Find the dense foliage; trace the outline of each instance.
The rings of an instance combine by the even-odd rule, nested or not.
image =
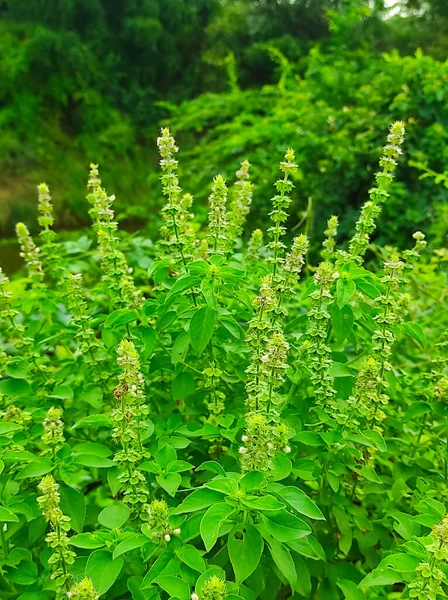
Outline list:
[[[290,144],[294,146],[300,169],[294,177],[296,185],[289,224],[293,227],[305,217],[310,232],[315,226],[320,236],[321,227],[317,218],[327,218],[344,206],[340,231],[345,237],[353,226],[359,207],[369,188],[376,157],[381,147],[381,135],[388,123],[401,117],[405,119],[408,134],[406,152],[410,165],[405,161],[400,167],[399,181],[394,184],[381,226],[381,232],[387,242],[399,238],[404,242],[415,226],[427,228],[447,201],[446,189],[435,187],[430,180],[420,180],[420,173],[411,163],[422,162],[439,172],[448,170],[447,138],[448,134],[448,116],[446,99],[448,92],[448,66],[420,53],[403,57],[395,53],[387,54],[380,62],[370,51],[358,51],[340,56],[336,46],[331,52],[323,53],[317,48],[310,53],[302,73],[281,54],[275,55],[282,64],[278,84],[265,86],[261,89],[233,90],[225,94],[205,94],[176,108],[170,122],[187,148],[189,159],[183,172],[189,188],[205,192],[214,167],[213,163],[203,161],[205,155],[215,156],[228,177],[236,168],[240,160],[248,156],[253,166],[254,177],[257,183],[253,213],[259,224],[263,222],[272,179],[276,176],[271,154]]]
[[[114,600],[216,600],[306,598],[317,600],[400,598],[436,599],[448,597],[448,518],[445,514],[448,474],[447,395],[448,391],[447,280],[445,247],[426,247],[425,235],[416,230],[403,247],[381,247],[370,242],[380,212],[387,205],[404,137],[404,123],[396,122],[390,130],[377,173],[347,246],[338,246],[338,217],[328,219],[320,260],[312,265],[308,258],[310,239],[301,232],[287,245],[284,233],[298,166],[292,149],[286,151],[274,189],[267,231],[254,230],[247,245],[240,238],[253,196],[250,164],[243,160],[230,187],[220,174],[212,180],[206,229],[200,229],[192,213],[192,196],[180,190],[176,143],[167,128],[158,139],[165,202],[160,241],[119,234],[110,197],[102,185],[97,165],[91,164],[87,195],[96,241],[93,247],[88,236],[64,242],[53,230],[53,208],[48,185],[39,185],[39,251],[23,222],[16,225],[26,269],[22,277],[0,278],[1,360],[2,365],[0,443],[1,598],[18,600]]]
[[[156,184],[148,190],[145,179],[157,166],[152,143],[160,121],[170,113],[166,109],[206,92],[223,94],[206,109],[222,111],[227,119],[241,118],[237,110],[247,105],[248,114],[240,135],[227,136],[226,149],[214,159],[226,169],[230,152],[234,163],[242,151],[259,170],[270,164],[270,175],[257,180],[257,205],[267,211],[272,164],[246,146],[245,125],[253,136],[253,119],[260,114],[275,122],[277,130],[263,129],[261,135],[267,158],[281,151],[285,143],[278,132],[287,129],[311,178],[304,191],[308,194],[320,172],[324,172],[331,191],[343,187],[341,197],[354,204],[365,194],[366,178],[358,179],[359,167],[373,169],[381,145],[379,129],[396,118],[415,119],[416,127],[409,127],[410,135],[417,138],[425,131],[431,143],[421,145],[431,168],[439,171],[448,169],[439,149],[446,127],[446,115],[442,107],[444,94],[446,50],[447,9],[444,0],[401,0],[402,11],[393,16],[381,0],[207,0],[63,0],[4,0],[0,5],[0,167],[2,171],[0,229],[11,235],[17,219],[35,227],[34,187],[44,178],[51,181],[58,229],[88,224],[83,193],[85,163],[92,161],[101,163],[103,179],[117,191],[117,210],[124,216],[146,220],[143,202],[156,214],[162,205]],[[407,174],[399,178],[417,209],[426,215],[431,206],[425,189],[417,207],[415,200],[423,189],[415,185],[416,175]],[[282,99],[262,86],[276,85],[279,60],[285,67],[288,58],[291,73]],[[183,113],[198,115],[198,128],[204,133],[202,110],[206,97],[181,108],[177,132],[184,127]],[[383,59],[382,53],[396,51],[407,58],[419,48],[434,60]],[[358,158],[345,177],[348,139],[337,134],[341,129],[348,132]],[[195,148],[196,137],[181,135],[184,149]],[[407,97],[394,103],[402,85],[409,86]],[[352,108],[353,102],[369,109],[341,113],[344,106]],[[231,74],[232,100],[227,93],[226,68]],[[377,131],[370,133],[371,113],[376,113]],[[336,166],[327,165],[331,150],[336,150]],[[202,181],[194,190],[204,198],[207,191]],[[434,108],[433,93],[440,77],[439,98]],[[341,199],[329,193],[326,205]],[[442,130],[431,133],[433,124],[441,124]],[[328,153],[322,156],[320,145],[324,143]],[[311,136],[306,144],[295,138]],[[369,86],[369,76],[375,80],[375,87]],[[296,73],[305,81],[294,81]],[[304,121],[292,120],[295,113]]]

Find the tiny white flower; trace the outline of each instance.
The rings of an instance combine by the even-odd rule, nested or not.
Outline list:
[[[274,449],[275,449],[274,443],[273,445],[271,442],[268,442],[267,444],[267,448],[271,450]]]
[[[332,279],[337,279],[339,277],[339,273],[338,272],[334,272],[332,276],[334,278]]]
[[[171,538],[170,534],[165,534],[164,536],[164,540],[167,542],[168,542],[172,539]]]
[[[3,526],[3,531],[6,532],[7,532],[8,528],[7,523],[4,523]]]
[[[284,451],[287,455],[288,454],[291,452],[291,448],[288,446],[287,445],[284,449]]]
[[[247,435],[243,435],[241,438],[242,442],[245,443],[247,442],[249,438],[248,437]]]
[[[191,600],[199,600],[199,596],[195,593],[192,593],[191,596]]]
[[[239,450],[238,450],[240,454],[245,455],[247,452],[248,451],[247,448],[244,447],[240,447]]]
[[[176,530],[175,528],[173,532],[174,534],[175,535],[180,535],[181,531],[181,529],[180,528],[176,528]]]

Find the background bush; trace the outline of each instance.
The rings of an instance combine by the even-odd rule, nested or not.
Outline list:
[[[325,215],[347,202],[347,224],[353,221],[352,208],[362,202],[380,144],[381,133],[391,119],[406,118],[410,139],[408,152],[437,171],[447,169],[443,147],[446,125],[444,104],[447,6],[441,1],[402,0],[392,13],[378,0],[374,4],[348,0],[304,1],[239,0],[231,3],[218,0],[141,0],[136,2],[5,0],[0,7],[0,74],[3,82],[0,94],[0,164],[3,176],[0,198],[3,207],[0,226],[9,234],[18,217],[33,225],[35,186],[45,178],[53,184],[58,228],[85,225],[86,205],[83,190],[86,168],[91,159],[102,164],[105,182],[113,181],[120,213],[141,225],[147,221],[148,208],[155,216],[162,203],[155,182],[155,150],[153,142],[160,119],[170,118],[173,129],[180,131],[184,152],[191,151],[193,176],[188,178],[200,199],[206,196],[213,163],[220,163],[228,176],[246,150],[257,174],[269,164],[265,157],[284,150],[284,143],[297,145],[302,169],[290,225],[298,222],[310,196],[316,212]],[[440,193],[406,168],[394,193],[396,199],[406,190],[410,197],[407,215],[424,224]],[[257,181],[256,206],[268,206],[267,175]],[[197,160],[203,144],[213,143],[214,159],[203,169]],[[394,215],[384,233],[395,236],[404,223]],[[413,140],[424,136],[418,152]],[[412,57],[419,47],[425,54]],[[226,135],[219,142],[222,126]]]

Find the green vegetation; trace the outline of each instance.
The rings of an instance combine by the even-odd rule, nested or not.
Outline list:
[[[228,178],[244,157],[250,159],[257,182],[254,216],[260,221],[267,210],[275,156],[290,144],[296,148],[299,164],[289,226],[301,221],[311,198],[311,213],[325,218],[336,211],[342,215],[341,232],[347,237],[373,174],[383,131],[392,120],[405,120],[408,132],[407,156],[439,173],[448,170],[446,155],[446,31],[448,19],[446,1],[400,0],[401,12],[395,14],[380,1],[338,0],[143,0],[136,2],[93,0],[6,0],[0,4],[0,167],[2,172],[0,228],[10,236],[17,220],[35,224],[34,189],[43,179],[52,185],[58,229],[87,225],[87,207],[83,190],[86,164],[100,163],[104,181],[117,191],[117,209],[128,229],[146,225],[148,214],[158,215],[162,202],[156,179],[156,150],[153,142],[161,120],[167,121],[192,159],[187,161],[191,173],[183,172],[185,183],[204,201],[217,164]],[[425,228],[436,209],[442,193],[403,162],[382,229],[387,240],[409,236],[409,222]],[[214,159],[201,163],[202,152],[209,147]],[[148,224],[150,236],[157,232],[153,218]]]
[[[392,124],[367,196],[347,245],[338,243],[338,217],[329,218],[319,259],[310,260],[308,235],[300,232],[288,243],[286,224],[299,168],[292,148],[287,150],[272,183],[268,231],[253,230],[248,243],[240,238],[256,187],[250,163],[244,160],[231,183],[218,174],[212,181],[205,229],[193,216],[192,196],[180,188],[177,145],[166,127],[158,138],[164,204],[160,239],[155,243],[136,235],[120,236],[111,197],[103,187],[97,165],[91,164],[87,195],[96,243],[84,236],[67,240],[55,233],[52,201],[47,184],[38,185],[38,242],[22,222],[16,228],[25,264],[23,276],[0,278],[1,363],[0,484],[0,598],[7,600],[168,600],[275,600],[283,598],[322,600],[437,599],[448,598],[448,517],[446,513],[448,454],[447,402],[448,378],[447,250],[415,230],[403,246],[381,246],[371,242],[381,211],[387,211],[406,134],[403,122]]]

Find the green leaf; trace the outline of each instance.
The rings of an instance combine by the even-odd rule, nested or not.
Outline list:
[[[353,328],[354,320],[354,316],[352,308],[348,305],[344,305],[341,309],[337,304],[334,304],[332,310],[332,324],[336,339],[339,343],[342,342],[348,338]]]
[[[11,422],[1,422],[0,425],[0,435],[6,435],[8,434],[22,429],[22,427],[18,424]]]
[[[106,328],[112,329],[121,325],[137,321],[138,317],[136,310],[131,310],[124,308],[115,311],[108,315],[104,324]]]
[[[311,498],[310,498],[299,488],[291,486],[287,486],[277,491],[278,495],[297,511],[302,514],[307,516],[312,519],[325,520],[324,516],[318,507]]]
[[[311,528],[303,520],[285,510],[277,513],[271,513],[262,516],[262,520],[268,531],[275,539],[281,542],[287,542],[295,540],[308,535],[311,533]]]
[[[262,555],[264,543],[260,532],[252,525],[248,523],[244,525],[237,525],[230,531],[228,541],[228,548],[229,556],[235,575],[237,584],[241,584],[244,581],[252,574],[258,565]]]
[[[0,394],[2,394],[15,397],[20,396],[30,396],[32,393],[32,389],[28,381],[24,379],[15,378],[11,378],[0,381]]]
[[[171,364],[175,365],[182,361],[185,358],[190,341],[190,334],[187,332],[183,332],[178,335],[173,344],[171,355]]]
[[[217,315],[216,311],[208,307],[199,308],[194,314],[190,323],[190,339],[193,347],[197,354],[200,356],[210,341],[212,337],[215,326]]]
[[[344,594],[345,600],[365,600],[365,595],[362,589],[360,589],[356,583],[347,579],[341,579],[336,582],[337,584]]]
[[[310,431],[300,431],[294,436],[293,440],[303,444],[307,446],[314,446],[316,447],[325,445],[323,440],[321,436],[317,433]]]
[[[341,277],[337,280],[336,287],[336,294],[337,304],[339,308],[342,308],[343,306],[348,304],[356,290],[356,286],[353,280],[347,280]]]
[[[165,474],[159,475],[155,478],[157,482],[169,495],[174,496],[180,484],[182,479],[179,473],[167,473]]]
[[[297,582],[297,575],[294,562],[288,549],[284,545],[273,539],[271,539],[268,543],[271,554],[275,564],[283,576],[293,589],[295,589]]]
[[[101,511],[98,517],[99,523],[110,529],[114,529],[122,527],[128,519],[130,515],[130,510],[124,503],[120,502],[116,502],[111,504]]]
[[[86,549],[95,549],[103,547],[105,544],[105,542],[98,539],[95,534],[91,533],[83,533],[69,537],[70,544],[76,547]]]
[[[77,421],[72,427],[73,430],[82,427],[112,427],[112,421],[110,415],[104,414],[98,414],[96,415],[92,415],[84,417]]]
[[[154,583],[158,584],[163,590],[169,594],[170,598],[178,598],[181,600],[190,600],[190,589],[187,583],[178,577],[170,576],[161,576],[154,580]]]
[[[85,570],[86,576],[90,578],[95,588],[99,595],[105,594],[110,589],[117,579],[122,569],[124,561],[122,556],[120,556],[115,559],[112,558],[112,553],[106,550],[97,550],[92,553],[88,559]]]
[[[419,324],[415,322],[409,322],[402,324],[402,328],[417,344],[423,350],[426,346],[426,338],[425,334],[423,330]]]
[[[201,488],[191,493],[178,507],[173,510],[173,514],[181,514],[185,513],[196,512],[208,507],[218,502],[222,502],[224,495],[215,491],[204,488]]]
[[[232,495],[237,493],[238,489],[238,484],[236,480],[231,478],[225,477],[218,477],[211,480],[204,484],[204,487],[221,492],[226,495]]]
[[[40,458],[39,461],[31,463],[27,465],[16,475],[16,479],[33,478],[41,477],[46,474],[52,471],[54,468],[53,462],[48,458]]]
[[[8,376],[14,378],[25,379],[29,372],[29,363],[25,360],[19,357],[13,357],[8,363],[5,370]]]
[[[210,551],[216,543],[221,525],[235,510],[231,505],[222,502],[212,505],[206,512],[202,518],[200,525],[200,533],[207,551]]]
[[[105,457],[92,454],[80,454],[73,457],[74,463],[84,466],[98,468],[110,468],[116,466],[116,463],[112,460]]]
[[[195,391],[195,380],[191,373],[187,372],[182,372],[177,375],[174,379],[172,383],[172,394],[174,400],[185,399]]]
[[[1,506],[0,507],[0,522],[19,522],[19,518],[9,509],[5,507]]]
[[[141,534],[135,534],[126,538],[121,542],[116,547],[113,552],[112,558],[114,559],[123,554],[141,547],[146,543],[148,543],[148,538]]]
[[[206,564],[200,552],[194,546],[190,545],[184,545],[174,551],[179,559],[191,568],[201,573],[206,570]]]
[[[248,496],[242,499],[242,502],[247,506],[254,509],[264,512],[279,511],[285,508],[285,504],[281,502],[273,496],[269,495],[266,495],[261,497],[253,496]]]
[[[60,504],[62,512],[71,518],[71,526],[76,533],[81,533],[83,528],[86,512],[85,496],[79,491],[70,487],[61,487],[59,491],[61,499],[61,504]]]
[[[11,571],[8,574],[8,578],[14,583],[25,586],[32,585],[36,582],[38,574],[38,570],[37,566],[34,562],[26,560],[27,561],[23,561]]]

